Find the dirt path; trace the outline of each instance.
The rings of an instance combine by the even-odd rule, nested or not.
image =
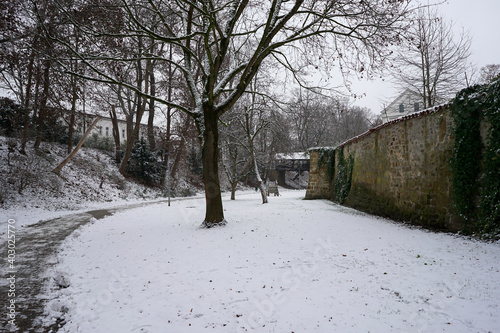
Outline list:
[[[2,278],[0,282],[0,293],[2,301],[2,309],[0,325],[0,332],[57,332],[57,324],[52,327],[43,327],[40,318],[43,314],[45,304],[47,300],[39,296],[49,279],[44,273],[47,269],[56,264],[53,258],[59,246],[73,231],[94,219],[100,219],[121,211],[158,203],[141,203],[100,210],[95,210],[44,221],[22,228],[15,228],[15,261],[12,269],[6,259],[0,268]],[[9,311],[8,307],[13,299],[15,303],[15,327],[9,324]],[[4,258],[8,258],[8,244],[6,243],[0,247],[0,252]]]

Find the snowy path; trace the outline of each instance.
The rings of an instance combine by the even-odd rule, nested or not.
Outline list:
[[[5,296],[9,293],[9,289],[17,295],[12,298],[15,302],[17,313],[15,320],[19,332],[35,331],[37,325],[34,321],[37,317],[43,314],[44,300],[38,297],[47,279],[42,277],[43,272],[54,263],[50,258],[61,243],[70,233],[93,218],[92,213],[81,213],[38,223],[30,226],[23,230],[17,230],[15,246],[16,255],[13,269],[6,273],[7,265],[2,265],[2,277],[9,277],[14,280],[1,279],[0,288],[0,293]],[[0,324],[0,331],[10,331],[13,327],[3,320]],[[0,253],[7,254],[7,246],[5,242],[0,249]],[[100,213],[96,211],[96,217],[104,217]],[[14,282],[15,288],[10,286],[10,281]]]
[[[14,291],[16,297],[9,297],[8,301],[15,300],[17,314],[15,320],[18,332],[28,332],[43,331],[40,321],[36,319],[43,314],[46,299],[39,295],[51,277],[43,273],[49,270],[56,263],[55,254],[63,241],[76,229],[94,219],[100,219],[120,211],[145,206],[152,203],[145,203],[141,202],[107,209],[101,209],[80,213],[67,215],[25,226],[15,225],[15,249],[16,253],[13,270],[5,263],[0,269],[0,276],[5,277],[0,280],[0,294],[5,301],[10,290]],[[2,313],[3,318],[0,322],[0,332],[14,331],[5,319],[6,315]],[[7,241],[0,243],[0,253],[7,255]],[[15,281],[14,288],[9,284]],[[14,277],[14,280],[6,280],[10,277]],[[7,239],[6,233],[3,238]]]
[[[61,289],[54,286],[49,293],[48,322],[64,314],[66,321],[60,332],[291,332],[497,332],[500,328],[500,244],[487,244],[447,234],[438,234],[405,226],[358,213],[326,201],[303,201],[304,192],[290,191],[278,198],[271,197],[269,205],[261,205],[258,194],[241,196],[235,201],[225,201],[226,218],[229,222],[225,228],[207,230],[199,228],[204,212],[202,200],[189,200],[175,203],[170,207],[159,204],[118,213],[81,228],[66,240],[49,274],[67,282],[71,286]]]

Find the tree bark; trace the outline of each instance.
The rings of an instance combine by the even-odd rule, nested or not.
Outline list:
[[[32,50],[31,53],[28,68],[27,80],[28,79],[26,90],[26,94],[24,104],[23,126],[20,153],[26,156],[26,145],[28,140],[30,121],[30,105],[33,76],[33,72],[35,55],[35,50]],[[33,47],[36,43],[37,39],[35,36],[33,44]]]
[[[165,136],[166,144],[166,153],[171,159],[173,152],[173,145],[171,141],[171,129],[172,123],[171,119],[172,115],[172,108],[169,104],[167,107],[166,121],[167,119],[166,128],[166,138]],[[182,156],[185,143],[184,140],[181,140],[179,148],[177,154],[174,159],[174,163],[168,166],[169,161],[165,160],[165,167],[170,168],[169,172],[170,180],[175,179],[176,173],[181,156]],[[167,100],[171,102],[172,100],[172,91],[173,89],[172,84],[173,76],[172,69],[172,65],[169,61],[168,66],[168,79]],[[172,49],[172,45],[170,45],[169,58],[171,61],[173,53]],[[185,123],[190,121],[188,118]],[[165,177],[167,176],[165,173]]]
[[[73,138],[75,121],[76,107],[76,103],[78,98],[77,87],[77,81],[75,77],[72,77],[72,83],[73,87],[72,92],[72,97],[70,118],[68,130],[68,145],[67,150],[68,154],[70,154],[72,150],[73,146]]]
[[[136,123],[131,135],[128,139],[125,153],[121,162],[119,170],[122,175],[126,176],[127,174],[126,168],[127,166],[128,161],[130,158],[133,146],[135,141],[139,138],[140,128],[142,116],[144,112],[144,108],[143,106],[138,112],[136,116]],[[143,105],[144,106],[145,106],[145,100]]]
[[[68,133],[68,145],[67,149],[69,155],[73,148],[73,138],[75,121],[76,109],[76,103],[78,99],[78,79],[76,76],[72,76],[70,81],[72,85],[72,91],[71,112]],[[74,60],[76,61],[71,61],[71,68],[73,72],[79,72],[78,65],[78,60]],[[78,48],[78,35],[77,30],[75,27],[73,32],[76,37],[75,45],[76,44]]]
[[[154,128],[155,105],[155,103],[154,99],[150,99],[149,102],[149,106],[148,129],[148,142],[150,151],[154,151],[156,150],[156,146]],[[156,90],[156,86],[155,82],[154,71],[151,71],[150,76],[150,82],[151,96],[155,96]]]
[[[252,131],[251,133],[250,117],[249,113],[245,112],[245,119],[246,131],[248,142],[249,147],[248,147],[251,157],[253,170],[256,178],[261,195],[262,199],[262,203],[264,204],[268,203],[267,195],[262,178],[261,178],[257,162],[254,145]]]
[[[49,60],[46,60],[44,66],[44,83],[42,97],[39,110],[36,137],[34,145],[34,149],[38,149],[41,143],[43,135],[43,131],[45,120],[47,116],[47,105],[50,88],[50,70],[51,64]]]
[[[235,200],[235,194],[238,183],[238,181],[234,182],[232,182],[231,185],[231,195],[230,200]]]
[[[95,127],[101,118],[99,117],[98,116],[87,130],[77,145],[71,153],[54,169],[53,168],[52,172],[58,175],[62,169],[76,154],[82,146],[85,141],[93,128]]]
[[[205,191],[206,207],[206,212],[205,219],[202,225],[208,228],[227,224],[224,218],[222,202],[219,176],[218,172],[219,168],[218,164],[219,160],[218,134],[218,115],[212,110],[204,110],[204,131],[202,131],[202,153],[203,175],[203,179]]]
[[[112,131],[115,144],[115,160],[117,164],[119,164],[121,159],[120,152],[121,148],[120,135],[117,116],[116,113],[115,106],[113,105],[112,104],[110,112],[109,110],[111,120],[112,122]]]

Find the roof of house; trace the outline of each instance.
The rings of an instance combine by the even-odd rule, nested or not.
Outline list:
[[[399,102],[404,96],[411,95],[420,98],[420,94],[414,91],[409,88],[407,88],[402,92],[386,107],[383,109],[391,109],[395,106],[398,106],[395,104],[399,104]]]

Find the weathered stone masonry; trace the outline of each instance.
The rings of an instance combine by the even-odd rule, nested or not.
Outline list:
[[[384,124],[335,148],[335,173],[332,181],[324,165],[318,166],[320,155],[323,149],[312,149],[310,179],[305,199],[334,199],[334,180],[337,175],[339,159],[339,150],[343,149],[345,158],[350,155],[355,158],[349,195],[343,204],[366,212],[433,228],[456,230],[460,228],[451,197],[451,175],[450,160],[452,156],[454,142],[451,112],[445,107],[437,107]]]

